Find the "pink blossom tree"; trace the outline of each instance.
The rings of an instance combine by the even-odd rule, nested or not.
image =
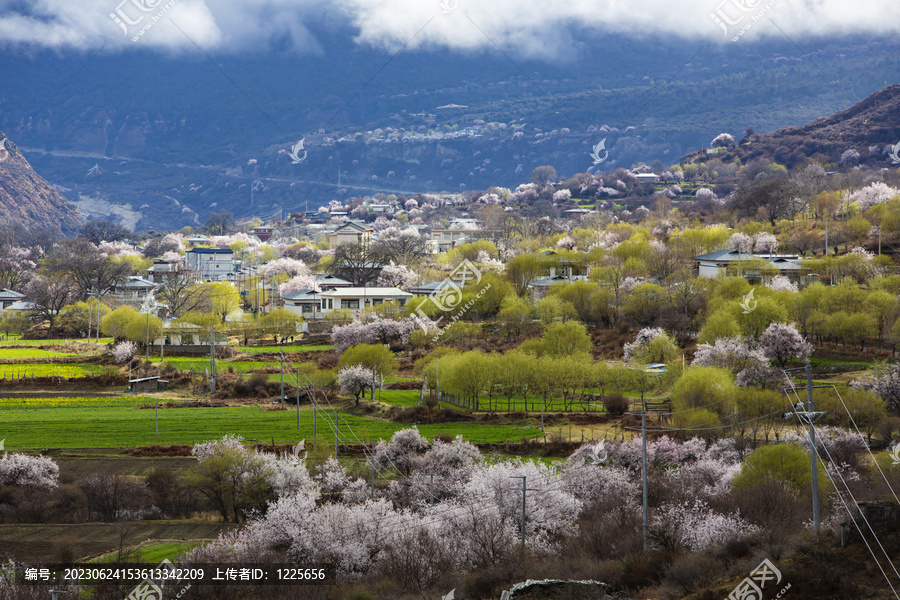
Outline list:
[[[695,366],[716,367],[727,368],[736,373],[753,366],[768,366],[770,359],[762,349],[753,345],[743,338],[737,337],[733,338],[717,338],[714,344],[703,343],[698,346],[691,364]]]
[[[813,347],[798,331],[795,324],[778,323],[776,322],[769,325],[760,338],[760,346],[766,355],[777,361],[782,370],[791,358],[806,362],[813,351]]]
[[[394,261],[390,261],[389,264],[384,266],[377,280],[378,285],[386,287],[406,288],[415,280],[415,273],[410,270],[407,266],[394,264]]]
[[[299,290],[308,290],[321,291],[313,275],[309,274],[305,274],[303,275],[296,275],[289,280],[283,283],[278,286],[279,294],[282,297]]]
[[[302,261],[287,257],[283,257],[262,265],[261,272],[266,276],[283,275],[290,277],[301,275],[309,275],[309,270],[306,265]]]

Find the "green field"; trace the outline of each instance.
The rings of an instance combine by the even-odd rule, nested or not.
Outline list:
[[[0,360],[40,359],[47,358],[69,357],[80,356],[75,353],[67,353],[51,351],[40,349],[23,347],[21,348],[15,347],[13,348],[0,348]]]
[[[0,379],[20,379],[24,377],[64,377],[68,378],[79,377],[83,377],[87,375],[99,373],[103,369],[102,365],[82,364],[56,364],[48,363],[46,364],[0,364]]]
[[[46,339],[26,340],[15,337],[11,337],[6,340],[0,340],[0,346],[16,346],[16,345],[41,347],[55,345],[62,345],[69,342],[76,342],[87,343],[85,338],[52,339],[48,340]],[[112,338],[100,338],[99,344],[108,344],[112,342]],[[92,338],[91,344],[97,344]]]
[[[209,358],[182,357],[178,357],[164,357],[163,362],[173,365],[177,370],[185,372],[193,370],[193,372],[202,373],[211,366]],[[230,368],[244,372],[260,369],[269,368],[280,368],[280,362],[244,361],[232,361],[216,360],[217,371],[225,371]],[[157,364],[161,361],[157,358],[151,358],[151,363]]]
[[[105,448],[128,447],[152,444],[190,444],[196,441],[218,438],[227,433],[239,434],[248,439],[267,441],[274,437],[278,444],[313,438],[313,412],[309,407],[301,408],[301,428],[297,431],[295,410],[263,410],[259,407],[183,408],[158,410],[160,437],[155,436],[155,411],[151,409],[138,409],[133,406],[155,402],[147,398],[103,398],[99,399],[73,399],[63,403],[58,399],[7,399],[0,401],[0,439],[6,438],[6,449],[75,448]],[[438,434],[461,435],[474,443],[487,443],[538,437],[539,430],[530,426],[491,425],[476,423],[452,423],[419,426],[424,436],[433,437]],[[394,432],[409,425],[365,418],[338,411],[341,419],[341,442],[346,443],[390,437]],[[334,411],[319,409],[317,434],[324,443],[334,443],[333,423]]]
[[[245,353],[277,353],[281,352],[288,353],[297,353],[313,351],[325,351],[334,348],[330,345],[309,345],[305,346],[299,345],[274,345],[272,346],[239,346],[238,350]]]

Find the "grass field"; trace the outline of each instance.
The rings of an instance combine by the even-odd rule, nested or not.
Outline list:
[[[184,547],[215,539],[222,532],[236,527],[228,524],[185,521],[142,521],[128,523],[125,527],[119,523],[17,524],[0,524],[0,544],[11,555],[22,561],[33,563],[59,561],[58,546],[70,545],[79,561],[86,559],[97,559],[117,550],[121,540],[127,545],[141,544],[141,558],[148,562],[157,562],[163,558],[173,559],[174,555],[161,555],[168,551],[178,554]]]
[[[277,353],[281,352],[288,353],[297,353],[313,351],[325,351],[334,348],[330,345],[285,345],[283,346],[277,345],[271,346],[239,346],[238,350],[245,353]]]
[[[0,379],[19,379],[23,377],[64,377],[68,378],[79,377],[83,377],[87,375],[99,373],[103,367],[99,365],[83,364],[50,364],[0,364]]]
[[[295,410],[263,410],[259,407],[183,408],[158,410],[160,437],[155,436],[155,411],[151,409],[138,409],[133,406],[155,402],[146,398],[103,398],[99,399],[76,399],[63,403],[58,399],[7,399],[0,402],[0,439],[6,438],[6,449],[77,448],[105,448],[128,447],[152,444],[190,444],[196,441],[218,438],[227,433],[237,434],[249,439],[269,441],[273,436],[278,444],[313,438],[313,410],[301,407],[301,428],[297,431]],[[438,434],[461,435],[474,443],[488,443],[538,437],[540,431],[532,426],[491,425],[476,423],[425,424],[419,427],[423,435],[432,438]],[[388,438],[396,431],[409,425],[360,417],[339,410],[342,443],[358,443],[357,438],[364,440]],[[329,444],[334,440],[334,411],[319,409],[317,421],[319,438]]]
[[[12,337],[6,340],[0,340],[0,346],[16,346],[16,345],[41,347],[55,345],[62,345],[69,342],[77,342],[86,343],[86,338],[53,339],[47,340],[46,339],[30,340],[24,340],[16,337]],[[100,337],[99,344],[108,344],[112,342],[112,338],[104,338]],[[92,338],[91,343],[96,343]]]
[[[192,370],[195,372],[202,373],[211,366],[208,358],[185,357],[178,357],[165,357],[162,362],[172,364],[177,370],[186,372]],[[244,372],[270,367],[279,368],[281,363],[276,362],[250,361],[231,361],[217,360],[216,365],[218,371],[224,371],[230,368]],[[161,361],[157,358],[151,358],[151,363],[157,364]]]
[[[47,358],[69,357],[78,356],[79,354],[58,352],[34,348],[21,347],[13,347],[11,348],[0,348],[0,360],[40,359]]]
[[[165,559],[176,562],[181,555],[208,540],[182,541],[175,541],[171,540],[159,541],[153,540],[128,549],[130,554],[129,559],[144,563],[158,563]],[[105,555],[95,561],[100,563],[116,562],[120,560],[118,549]]]

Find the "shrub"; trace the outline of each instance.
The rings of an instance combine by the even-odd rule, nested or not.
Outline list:
[[[621,394],[614,393],[604,396],[603,400],[604,406],[609,414],[616,416],[621,416],[627,411],[630,405],[630,400]]]

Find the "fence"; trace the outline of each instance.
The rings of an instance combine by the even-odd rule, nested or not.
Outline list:
[[[441,401],[469,410],[491,412],[501,411],[512,412],[557,412],[606,412],[601,401],[593,397],[587,397],[576,399],[547,399],[543,403],[539,397],[530,400],[517,398],[509,399],[501,397],[483,398],[461,398],[451,394],[441,392]]]

